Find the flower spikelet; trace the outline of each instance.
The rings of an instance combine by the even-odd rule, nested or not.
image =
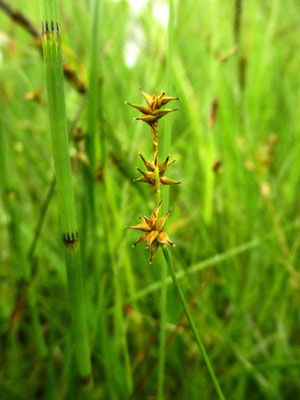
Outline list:
[[[154,255],[157,250],[161,245],[168,244],[171,246],[176,246],[170,239],[167,234],[164,230],[164,227],[171,210],[170,210],[163,216],[159,218],[158,214],[162,204],[162,200],[156,209],[155,209],[150,218],[144,217],[139,217],[142,223],[132,226],[130,226],[127,228],[139,230],[143,232],[139,239],[133,244],[133,247],[139,243],[145,241],[150,251],[150,265]]]
[[[155,163],[147,160],[141,155],[143,154],[139,154],[147,170],[148,171],[144,171],[139,168],[136,169],[143,175],[141,177],[135,180],[135,182],[140,182],[147,183],[154,187],[155,187]],[[164,176],[165,172],[169,166],[173,164],[176,160],[169,161],[170,157],[169,155],[168,155],[165,161],[159,165],[159,171],[160,185],[169,185],[180,184],[181,182],[176,181],[172,179],[165,177]]]
[[[164,92],[157,96],[156,90],[152,96],[140,89],[141,92],[147,102],[147,106],[137,104],[133,104],[128,102],[125,103],[135,108],[140,111],[142,115],[134,119],[141,120],[145,122],[151,126],[157,122],[161,118],[166,115],[179,109],[162,109],[160,108],[167,104],[173,100],[179,100],[179,98],[177,97],[166,96]]]

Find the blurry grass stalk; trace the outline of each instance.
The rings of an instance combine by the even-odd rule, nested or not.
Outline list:
[[[160,310],[160,321],[159,344],[158,380],[158,400],[163,400],[165,366],[166,350],[165,344],[166,338],[166,333],[165,329],[166,325],[167,309],[167,268],[166,264],[162,262],[161,265],[161,287]],[[173,53],[174,31],[174,0],[169,0],[168,30],[167,39],[167,56],[166,79],[166,87],[167,93],[172,93],[173,87],[173,76],[172,71]],[[165,122],[165,127],[162,144],[163,154],[166,156],[171,146],[171,125],[172,121],[168,119]],[[166,209],[169,210],[170,198],[170,190],[169,186],[166,186],[164,200]]]
[[[99,65],[100,41],[102,14],[102,6],[103,0],[91,0],[91,7],[90,16],[91,20],[90,43],[90,54],[89,75],[88,79],[89,83],[88,88],[89,92],[88,101],[88,126],[87,147],[87,151],[93,171],[96,167],[97,159],[101,150],[99,147],[100,142],[97,137],[98,131],[98,121],[99,99]]]
[[[32,278],[30,261],[27,255],[27,250],[25,247],[25,242],[22,238],[22,234],[21,223],[22,219],[18,210],[17,203],[17,195],[15,189],[14,179],[11,177],[14,175],[15,165],[10,162],[10,151],[7,138],[7,133],[2,124],[0,119],[0,180],[2,184],[3,204],[8,215],[9,221],[8,227],[9,233],[11,261],[14,274],[19,280],[20,286],[28,284]],[[29,300],[29,306],[31,322],[33,329],[33,341],[37,344],[40,356],[43,358],[47,355],[47,350],[41,326],[38,308],[37,307],[35,292],[30,292],[28,296]],[[16,342],[16,337],[22,312],[17,312],[15,308],[12,313],[9,330],[12,329],[12,340]]]
[[[192,329],[193,333],[204,360],[217,392],[220,400],[225,400],[224,396],[217,378],[203,343],[198,332],[194,321],[187,304],[183,293],[179,284],[174,270],[170,258],[169,253],[166,247],[164,245],[163,250],[164,256],[174,285],[179,297],[184,311],[191,329]]]
[[[56,0],[40,0],[43,29],[42,39],[45,64],[49,114],[52,149],[56,175],[58,198],[58,206],[60,215],[62,234],[65,252],[65,258],[67,270],[69,299],[70,304],[76,361],[82,390],[87,398],[92,397],[92,375],[86,316],[86,307],[85,303],[80,250],[73,189],[69,151],[63,75],[62,57]]]
[[[99,100],[99,63],[100,43],[102,4],[103,0],[92,0],[91,3],[90,17],[91,21],[90,42],[90,52],[88,84],[88,89],[89,93],[88,97],[87,118],[88,134],[86,140],[86,145],[87,153],[90,164],[88,180],[88,198],[90,205],[92,220],[95,212],[94,183],[95,173],[97,165],[101,156],[100,142],[98,134],[99,128],[98,122]],[[93,225],[96,225],[93,220]]]
[[[102,6],[103,0],[92,0],[90,3],[90,18],[91,26],[90,30],[89,51],[88,86],[87,117],[87,125],[88,133],[86,139],[86,149],[89,165],[83,165],[84,182],[86,189],[86,194],[83,200],[82,211],[82,227],[84,234],[82,242],[82,250],[83,260],[87,261],[87,256],[89,252],[87,238],[90,234],[95,240],[96,236],[96,230],[98,218],[96,206],[95,207],[96,199],[95,185],[96,179],[96,170],[101,158],[101,150],[99,134],[99,120],[98,116],[99,108],[99,65],[100,43],[101,26]],[[92,251],[91,260],[92,266],[97,261]]]
[[[9,154],[10,154],[7,137],[7,133],[0,120],[0,175],[3,199],[3,205],[8,215],[9,220],[8,224],[9,236],[11,251],[11,258],[14,274],[25,281],[28,281],[30,277],[30,267],[26,256],[26,252],[24,248],[24,242],[22,238],[20,222],[21,221],[18,210],[17,204],[16,193],[13,180],[13,165],[11,165]]]

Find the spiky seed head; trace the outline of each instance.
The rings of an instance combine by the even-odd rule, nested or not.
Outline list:
[[[175,246],[168,236],[163,230],[167,219],[169,215],[171,210],[169,210],[167,214],[160,218],[158,217],[160,209],[162,205],[162,200],[159,205],[155,209],[152,214],[150,218],[144,217],[138,217],[142,222],[142,224],[132,226],[128,226],[127,228],[139,230],[143,232],[139,239],[133,244],[133,247],[142,242],[146,242],[150,252],[150,263],[152,262],[153,256],[159,247],[159,246],[167,244],[171,246]]]
[[[166,109],[162,110],[161,107],[173,100],[179,100],[178,97],[165,96],[164,91],[157,96],[157,92],[156,90],[152,96],[141,89],[140,90],[147,103],[147,106],[140,105],[127,102],[125,103],[139,110],[143,114],[135,119],[136,120],[141,120],[145,122],[151,126],[155,124],[159,119],[171,112],[178,110],[179,109]]]

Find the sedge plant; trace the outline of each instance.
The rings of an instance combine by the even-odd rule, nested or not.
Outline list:
[[[161,108],[165,105],[174,100],[179,100],[179,98],[168,96],[163,92],[157,96],[156,90],[152,96],[140,89],[146,101],[147,105],[134,104],[127,102],[127,104],[133,107],[143,114],[134,120],[140,120],[145,122],[150,126],[152,134],[153,156],[153,162],[147,160],[140,154],[139,154],[146,168],[146,172],[138,168],[136,169],[141,173],[141,177],[135,180],[137,182],[147,183],[154,189],[156,200],[156,207],[149,219],[147,216],[139,217],[141,223],[131,226],[127,228],[143,231],[140,237],[133,245],[133,247],[142,242],[146,242],[147,248],[150,252],[150,265],[152,262],[153,256],[161,246],[164,255],[165,261],[188,322],[204,360],[220,400],[224,400],[225,398],[201,338],[198,332],[193,318],[191,314],[184,295],[178,281],[172,264],[167,245],[175,247],[175,244],[171,241],[164,228],[171,209],[163,216],[159,215],[162,204],[161,185],[176,185],[181,183],[165,176],[166,170],[173,164],[175,160],[171,161],[169,154],[163,163],[159,164],[159,137],[158,124],[160,119],[164,116],[179,109]]]
[[[83,397],[92,398],[92,374],[88,336],[86,311],[80,249],[74,196],[73,192],[71,166],[69,152],[63,73],[62,55],[57,6],[56,0],[41,0],[42,32],[42,40],[46,74],[46,80],[52,151],[56,175],[58,202],[62,236],[62,242],[64,249],[68,283],[68,289],[73,335],[75,356],[77,364],[77,369]]]

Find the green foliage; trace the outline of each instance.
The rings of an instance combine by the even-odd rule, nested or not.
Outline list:
[[[0,223],[0,374],[1,392],[13,398],[77,398],[77,374],[66,289],[67,283],[56,204],[65,204],[60,192],[72,190],[56,188],[45,213],[43,209],[54,174],[47,107],[57,107],[53,131],[63,130],[66,144],[66,128],[70,128],[71,171],[67,172],[74,188],[80,233],[86,242],[82,272],[86,290],[88,333],[92,356],[96,399],[150,398],[157,396],[158,376],[160,295],[162,254],[158,254],[150,267],[144,247],[131,249],[136,233],[122,229],[134,221],[137,215],[149,215],[156,205],[150,189],[132,182],[140,176],[134,167],[142,167],[138,152],[151,159],[151,135],[141,121],[131,122],[137,113],[123,102],[140,103],[139,86],[149,92],[166,88],[166,71],[171,68],[173,89],[167,93],[180,97],[180,111],[169,115],[171,134],[172,177],[184,183],[170,188],[171,214],[168,221],[168,232],[176,244],[170,258],[226,398],[255,400],[264,398],[297,399],[300,393],[299,374],[300,345],[299,294],[299,167],[300,53],[298,36],[300,7],[297,1],[242,1],[240,33],[234,31],[235,1],[214,0],[174,2],[174,27],[172,49],[167,46],[168,29],[154,14],[163,2],[147,2],[141,10],[132,7],[127,0],[105,2],[101,28],[101,49],[97,56],[100,75],[94,85],[99,91],[97,162],[94,184],[97,225],[91,226],[87,209],[80,207],[86,200],[86,138],[89,121],[88,105],[70,77],[65,80],[67,122],[62,121],[65,112],[61,96],[57,105],[47,104],[42,56],[34,38],[0,7],[0,93],[1,113],[0,132],[8,149],[5,179],[1,178]],[[181,310],[177,296],[169,277],[165,280],[167,288],[164,394],[166,399],[215,399],[215,390]],[[90,5],[86,0],[66,1],[59,3],[64,61],[88,87],[91,62],[90,36],[91,28]],[[37,29],[40,25],[39,3],[16,0],[7,4],[25,15]],[[42,225],[34,253],[30,260],[30,280],[24,283],[23,266],[15,263],[27,257],[42,214]],[[62,214],[73,225],[74,203],[69,199]],[[15,195],[12,209],[5,197],[7,181],[12,184]],[[25,94],[40,89],[40,98],[25,101]],[[214,98],[218,103],[215,121],[210,122]],[[162,118],[160,128],[162,136],[169,121]],[[162,198],[166,198],[167,187],[162,187]],[[18,246],[14,246],[14,231],[18,238]],[[19,301],[25,293],[25,306]],[[173,56],[170,68],[168,51]]]

